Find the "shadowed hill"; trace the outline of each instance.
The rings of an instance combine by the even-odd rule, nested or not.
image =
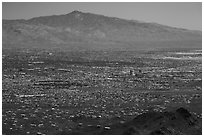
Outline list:
[[[65,131],[60,132],[57,134],[92,134],[119,135],[201,135],[202,133],[202,120],[193,115],[187,110],[183,108],[176,109],[178,110],[167,112],[157,112],[151,111],[153,112],[147,112],[138,116],[132,120],[123,124],[118,123],[118,124],[111,125],[109,130],[105,129],[99,131],[96,127],[95,130],[89,130],[89,128],[84,129],[69,133]]]

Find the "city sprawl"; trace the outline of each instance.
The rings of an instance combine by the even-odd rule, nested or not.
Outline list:
[[[118,123],[123,123],[139,115],[152,110],[158,112],[162,112],[180,107],[184,107],[197,117],[202,118],[202,60],[202,50],[158,51],[145,52],[123,51],[96,51],[66,52],[51,50],[8,50],[4,49],[2,55],[2,113],[2,126],[4,134],[55,134],[64,132],[65,130],[67,134],[86,129],[105,131],[111,129],[111,125]]]

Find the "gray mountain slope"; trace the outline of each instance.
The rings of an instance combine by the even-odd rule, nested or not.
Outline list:
[[[185,29],[181,29],[158,24],[154,23],[148,23],[137,21],[131,20],[127,20],[111,17],[106,17],[106,16],[88,13],[84,13],[79,11],[74,11],[68,14],[38,17],[27,20],[3,20],[2,24],[3,44],[3,48],[15,47],[18,48],[46,48],[44,49],[57,48],[71,50],[104,50],[108,49],[119,50],[138,50],[142,49],[173,48],[202,48],[202,33],[199,31],[193,31]]]

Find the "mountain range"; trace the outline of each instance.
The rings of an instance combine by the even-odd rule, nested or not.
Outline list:
[[[33,18],[26,20],[22,19],[16,20],[2,20],[2,38],[3,48],[33,48],[54,49],[56,48],[64,50],[132,50],[143,50],[178,48],[202,48],[202,32],[200,31],[189,30],[162,25],[155,23],[150,23],[133,20],[128,20],[89,13],[85,13],[78,11],[74,11],[64,15],[60,15],[46,16]]]

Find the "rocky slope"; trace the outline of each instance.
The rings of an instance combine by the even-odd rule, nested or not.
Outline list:
[[[123,124],[120,123],[112,125],[109,129],[100,129],[100,131],[97,127],[90,129],[88,128],[80,130],[79,129],[76,131],[71,133],[64,131],[57,133],[60,134],[87,134],[116,135],[201,135],[202,133],[202,119],[199,118],[194,115],[193,115],[187,110],[183,108],[178,109],[174,111],[162,112],[157,112],[151,111],[153,112],[147,112],[136,117],[130,121]]]

